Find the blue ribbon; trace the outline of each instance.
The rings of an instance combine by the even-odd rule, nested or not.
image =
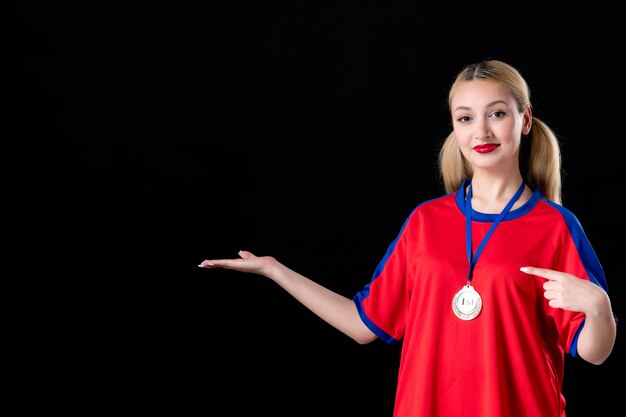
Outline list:
[[[467,193],[465,206],[466,224],[466,245],[469,264],[468,279],[468,286],[472,279],[474,267],[484,247],[498,225],[511,209],[515,202],[519,199],[525,188],[525,184],[523,181],[522,183],[516,192],[495,220],[485,236],[482,240],[474,255],[472,257],[472,236],[471,225],[472,221],[471,217],[472,207],[471,209],[472,188],[471,181]]]

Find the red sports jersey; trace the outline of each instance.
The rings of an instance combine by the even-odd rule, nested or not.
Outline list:
[[[568,209],[547,200],[537,189],[523,206],[509,212],[493,232],[475,265],[472,284],[482,299],[482,311],[473,320],[462,320],[453,313],[452,302],[455,295],[467,282],[469,265],[466,248],[464,185],[456,192],[425,202],[414,209],[378,266],[371,281],[353,297],[364,324],[390,345],[403,341],[396,396],[394,417],[457,417],[461,416],[484,417],[561,417],[565,416],[565,400],[562,394],[565,353],[576,355],[577,338],[584,322],[584,314],[550,307],[542,286],[546,279],[521,272],[520,266],[533,266],[563,271],[593,282],[607,290],[604,272],[577,218]],[[472,211],[472,247],[477,248],[497,215]]]

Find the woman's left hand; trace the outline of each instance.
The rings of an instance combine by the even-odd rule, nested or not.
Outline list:
[[[589,314],[600,308],[607,295],[601,287],[585,279],[582,279],[571,274],[549,269],[533,267],[524,267],[519,269],[525,273],[537,276],[546,279],[543,285],[544,291],[544,297],[549,300],[549,305],[554,308],[559,308],[571,311],[583,312]]]

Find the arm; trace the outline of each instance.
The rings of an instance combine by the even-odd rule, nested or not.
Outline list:
[[[549,305],[554,308],[560,308],[571,311],[583,312],[586,316],[584,326],[579,336],[577,349],[580,356],[587,361],[596,365],[602,364],[610,355],[616,340],[616,324],[609,297],[604,289],[589,281],[581,279],[571,274],[547,269],[531,267],[525,267],[520,269],[526,273],[548,279],[543,284],[545,298],[549,300]]]
[[[378,337],[362,322],[353,301],[322,286],[283,265],[274,258],[269,256],[258,257],[248,251],[239,251],[240,259],[204,260],[199,266],[205,268],[222,268],[263,275],[275,282],[310,310],[322,319],[340,331],[361,344],[369,343]]]

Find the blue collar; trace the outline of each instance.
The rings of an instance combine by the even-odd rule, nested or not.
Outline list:
[[[510,211],[503,219],[503,221],[512,220],[516,219],[526,214],[534,208],[538,202],[544,198],[539,189],[540,188],[535,188],[532,195],[527,202],[526,202],[520,207]],[[461,213],[465,216],[465,190],[472,180],[466,178],[463,182],[457,192],[455,199],[457,207]],[[471,214],[473,221],[482,222],[494,222],[498,215],[497,213],[482,213],[472,209]]]

